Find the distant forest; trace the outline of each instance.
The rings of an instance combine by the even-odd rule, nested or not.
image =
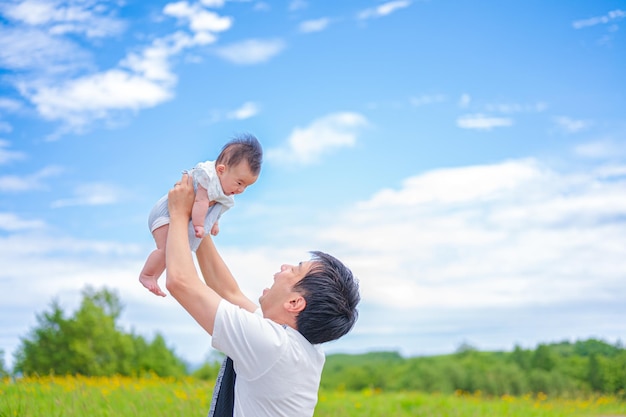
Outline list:
[[[541,344],[534,349],[523,349],[517,345],[512,352],[483,352],[466,345],[461,346],[455,354],[405,358],[396,352],[375,352],[357,355],[337,354],[327,356],[320,387],[329,390],[350,390],[376,389],[388,391],[414,391],[448,393],[461,392],[498,396],[542,393],[557,396],[575,396],[594,393],[611,394],[626,399],[626,350],[621,343],[611,344],[601,340],[591,339],[572,342]],[[88,287],[84,291],[80,307],[70,316],[55,301],[51,303],[49,310],[37,315],[37,325],[23,338],[15,354],[15,365],[9,370],[0,359],[0,376],[81,374],[87,376],[138,375],[151,375],[180,377],[189,375],[203,379],[215,379],[220,365],[220,357],[208,360],[198,369],[193,370],[167,346],[164,338],[160,334],[150,341],[138,335],[125,332],[116,324],[123,308],[118,295],[108,289],[96,290]]]
[[[474,393],[478,391],[486,395],[501,396],[506,394],[517,396],[529,393],[541,393],[557,396],[576,396],[593,393],[612,394],[626,399],[626,349],[619,343],[613,345],[600,340],[590,339],[572,343],[568,341],[550,344],[540,344],[534,349],[522,349],[517,345],[512,352],[484,352],[476,350],[469,346],[463,346],[455,354],[435,356],[404,358],[395,352],[377,352],[358,355],[331,355],[327,358],[321,384],[324,389],[359,390],[369,388],[391,391],[414,391],[447,393],[460,392]]]

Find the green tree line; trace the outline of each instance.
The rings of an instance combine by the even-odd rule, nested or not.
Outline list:
[[[152,373],[161,376],[181,376],[187,374],[187,366],[167,345],[162,335],[158,334],[150,341],[139,335],[124,332],[117,323],[123,307],[117,294],[107,289],[96,290],[88,286],[82,293],[82,302],[73,315],[68,317],[56,301],[51,302],[49,310],[37,315],[37,324],[26,337],[21,338],[20,344],[15,354],[14,374],[33,375],[54,375],[79,374],[88,376],[141,375]]]
[[[564,396],[575,396],[592,393],[613,394],[626,399],[626,349],[619,343],[613,345],[600,340],[590,339],[572,343],[568,341],[550,344],[540,344],[534,349],[526,349],[516,346],[512,352],[482,352],[465,345],[454,354],[437,356],[404,358],[396,352],[375,352],[359,355],[332,355],[327,358],[321,385],[326,389],[359,390],[369,388],[391,391],[410,390],[429,392],[452,393],[458,391],[473,393],[479,391],[483,394],[497,396],[506,395],[522,395],[541,392],[549,395]]]
[[[600,340],[588,340],[538,345],[535,349],[524,349],[517,345],[512,352],[483,352],[464,344],[454,354],[434,356],[405,358],[396,352],[372,352],[364,354],[334,354],[327,357],[320,387],[330,390],[361,390],[367,388],[395,391],[411,390],[416,391],[449,393],[460,391],[473,393],[479,391],[487,395],[519,395],[542,392],[546,394],[564,396],[596,392],[626,397],[626,350],[620,343],[610,344]],[[55,300],[51,303],[48,310],[37,315],[37,324],[21,341],[14,355],[15,362],[12,370],[7,369],[4,361],[0,360],[0,376],[13,375],[81,374],[87,376],[137,375],[182,376],[191,375],[204,379],[214,379],[219,369],[221,357],[215,356],[207,361],[199,368],[193,370],[168,347],[162,335],[158,334],[150,341],[139,335],[125,332],[117,323],[123,309],[119,296],[106,288],[98,290],[88,287],[82,292],[82,303],[72,315],[66,314]],[[0,359],[5,357],[0,350]]]

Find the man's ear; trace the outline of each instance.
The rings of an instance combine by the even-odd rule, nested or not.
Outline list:
[[[298,313],[302,311],[306,306],[306,301],[304,297],[298,294],[297,294],[287,302],[285,304],[285,309],[289,312],[294,313]]]

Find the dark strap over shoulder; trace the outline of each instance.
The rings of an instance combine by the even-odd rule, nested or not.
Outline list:
[[[213,394],[211,405],[209,412],[208,417],[232,417],[234,410],[235,383],[236,375],[233,366],[233,361],[228,357],[226,357],[221,366],[216,382]]]

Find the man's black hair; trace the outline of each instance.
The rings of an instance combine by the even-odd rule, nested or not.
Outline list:
[[[306,305],[296,318],[297,329],[311,344],[318,344],[338,339],[350,331],[353,327],[358,317],[357,305],[360,300],[358,281],[354,277],[351,271],[342,262],[330,255],[319,251],[313,251],[313,265],[310,271],[292,289],[301,293],[306,301]]]

